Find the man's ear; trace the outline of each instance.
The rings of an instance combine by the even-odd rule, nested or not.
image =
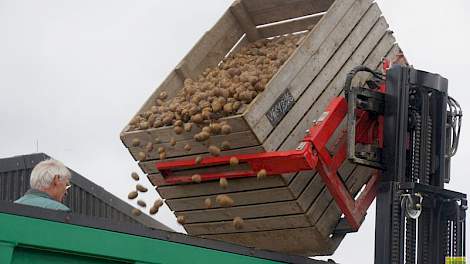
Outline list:
[[[58,185],[60,181],[59,176],[56,175],[56,177],[55,175],[52,182],[54,186],[57,186]]]

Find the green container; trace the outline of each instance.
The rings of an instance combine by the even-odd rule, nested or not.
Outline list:
[[[43,264],[60,263],[89,264],[130,263],[148,264],[185,263],[196,264],[221,263],[225,264],[238,263],[257,264],[280,263],[286,262],[293,263],[325,263],[302,257],[290,256],[272,252],[260,251],[222,242],[195,238],[181,234],[158,230],[148,229],[137,226],[122,226],[99,219],[74,215],[26,206],[0,203],[0,264],[21,264],[25,263]],[[87,227],[79,224],[88,223]],[[136,232],[129,232],[133,227]]]

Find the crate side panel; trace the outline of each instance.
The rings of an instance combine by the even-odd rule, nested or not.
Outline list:
[[[287,1],[283,0],[263,1],[248,1],[244,0],[242,2],[245,6],[253,21],[257,25],[261,25],[286,20],[301,17],[326,11],[330,8],[334,1],[335,0],[318,0],[314,1],[310,0],[295,0]]]

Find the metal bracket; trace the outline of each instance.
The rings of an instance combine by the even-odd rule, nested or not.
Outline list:
[[[384,108],[384,94],[381,92],[361,87],[353,87],[348,94],[348,114],[347,118],[348,140],[348,159],[354,163],[378,169],[385,169],[382,160],[381,143],[383,135],[380,130],[383,127],[379,124],[383,118],[379,116],[383,114]],[[358,142],[356,133],[357,125],[357,116],[366,111],[370,115],[377,116],[378,122],[376,126],[369,131],[369,136],[362,142]]]

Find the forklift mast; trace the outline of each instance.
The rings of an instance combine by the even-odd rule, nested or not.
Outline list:
[[[343,214],[333,235],[341,235],[358,230],[372,201],[376,196],[375,264],[438,264],[449,263],[465,256],[465,215],[467,204],[466,194],[444,189],[444,184],[450,182],[450,159],[456,152],[459,140],[462,112],[458,103],[447,94],[447,80],[439,75],[417,70],[407,66],[397,64],[389,68],[389,61],[384,61],[384,74],[362,66],[355,67],[347,76],[344,89],[345,96],[334,98],[319,118],[315,120],[298,147],[294,150],[268,152],[204,158],[200,163],[194,159],[169,161],[157,163],[156,167],[168,183],[173,184],[193,182],[192,175],[185,172],[189,169],[228,165],[232,157],[246,166],[241,169],[236,167],[226,171],[208,171],[199,175],[199,181],[210,181],[226,178],[258,177],[261,170],[267,176],[310,170],[317,171]],[[356,164],[376,169],[358,197],[350,193],[336,173],[339,167],[347,159]],[[346,117],[347,131],[336,140],[336,151],[332,153],[325,147]],[[372,73],[372,78],[362,86],[352,88],[352,79],[360,72]]]
[[[395,65],[386,73],[386,90],[384,100],[384,127],[382,159],[383,168],[377,194],[376,206],[375,263],[390,264],[438,264],[447,263],[465,255],[465,212],[467,208],[466,195],[445,189],[444,184],[450,181],[450,159],[457,150],[462,113],[459,104],[447,94],[447,80],[439,75],[417,70],[407,66]]]

